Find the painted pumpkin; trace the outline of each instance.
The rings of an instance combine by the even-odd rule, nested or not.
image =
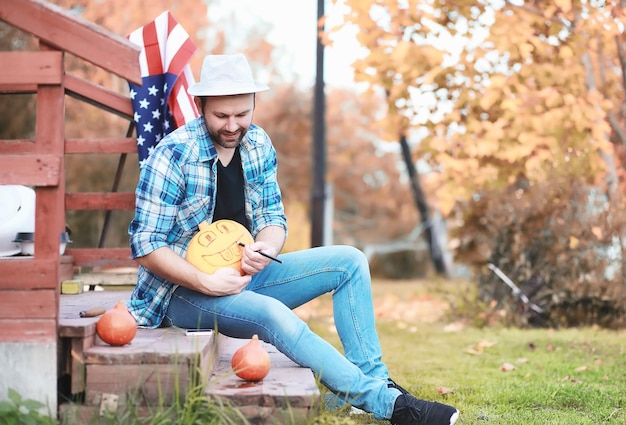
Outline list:
[[[249,342],[236,350],[231,359],[231,365],[236,375],[242,379],[249,381],[260,381],[268,375],[271,367],[271,362],[269,354],[262,346],[256,333]]]
[[[240,242],[246,244],[252,244],[254,241],[249,231],[242,225],[236,221],[228,220],[219,220],[209,224],[204,222],[199,225],[199,230],[193,237],[189,245],[186,256],[186,260],[201,270],[207,273],[212,273],[221,268],[233,268],[243,275],[241,268],[241,261],[243,254],[243,247],[238,244]]]
[[[128,310],[124,301],[119,300],[113,308],[105,312],[96,323],[96,331],[99,337],[106,343],[116,346],[122,346],[131,342],[137,334],[137,324],[135,319]]]

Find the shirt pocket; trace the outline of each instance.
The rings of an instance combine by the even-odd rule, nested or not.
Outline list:
[[[200,223],[208,219],[211,213],[210,209],[212,202],[212,196],[199,196],[186,199],[181,204],[177,216],[177,224],[186,234],[196,232]]]

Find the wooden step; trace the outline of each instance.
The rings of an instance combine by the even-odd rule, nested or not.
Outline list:
[[[85,291],[94,290],[132,290],[135,286],[137,282],[137,267],[117,267],[115,268],[108,268],[84,273],[80,272],[75,274],[73,279],[83,282]]]
[[[217,340],[218,353],[219,357],[206,387],[205,393],[210,397],[218,397],[226,399],[235,405],[252,424],[305,424],[312,416],[316,415],[320,404],[320,392],[313,374],[310,369],[299,366],[277,350],[274,346],[266,343],[261,343],[270,355],[271,364],[270,373],[260,382],[249,382],[241,379],[234,374],[231,367],[231,359],[234,351],[251,340],[230,338],[223,335],[218,335]]]
[[[160,329],[138,329],[136,336],[128,346],[114,347],[97,340],[96,344],[85,351],[86,379],[85,405],[101,405],[103,398],[109,396],[117,397],[120,406],[128,403],[151,406],[162,404],[170,405],[178,398],[182,400],[193,385],[200,385],[209,374],[215,357],[214,340],[213,336],[185,336],[185,330],[177,328],[164,328]]]

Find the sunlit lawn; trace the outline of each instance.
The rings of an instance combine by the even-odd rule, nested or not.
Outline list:
[[[457,299],[471,299],[470,291],[464,282],[406,282],[396,283],[376,281],[374,285],[376,311],[379,319],[377,324],[383,348],[384,357],[393,378],[420,398],[435,400],[453,405],[461,410],[461,419],[457,424],[542,424],[626,424],[626,331],[612,331],[593,328],[575,329],[519,329],[500,326],[476,327],[469,321],[459,322],[445,307],[448,301],[456,305]],[[330,298],[326,297],[306,311],[311,327],[338,346],[339,342],[330,318]],[[368,424],[378,423],[369,415],[348,415],[344,412],[319,418],[317,423]]]

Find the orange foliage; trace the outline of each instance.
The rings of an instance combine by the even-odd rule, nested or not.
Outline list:
[[[607,163],[612,164],[610,141],[622,146],[626,140],[624,125],[623,38],[624,15],[615,2],[600,2],[594,5],[568,0],[560,0],[540,8],[528,2],[518,5],[508,2],[494,6],[489,2],[443,0],[433,7],[432,2],[424,0],[403,1],[345,0],[347,7],[345,22],[359,26],[358,41],[371,52],[354,64],[356,79],[384,89],[388,96],[388,123],[393,122],[391,129],[425,127],[430,131],[417,150],[418,156],[431,162],[438,171],[438,198],[443,211],[450,211],[457,201],[468,199],[477,192],[506,187],[521,178],[532,184],[544,180],[556,171],[558,175],[576,177],[596,185],[598,175],[616,178]]]

